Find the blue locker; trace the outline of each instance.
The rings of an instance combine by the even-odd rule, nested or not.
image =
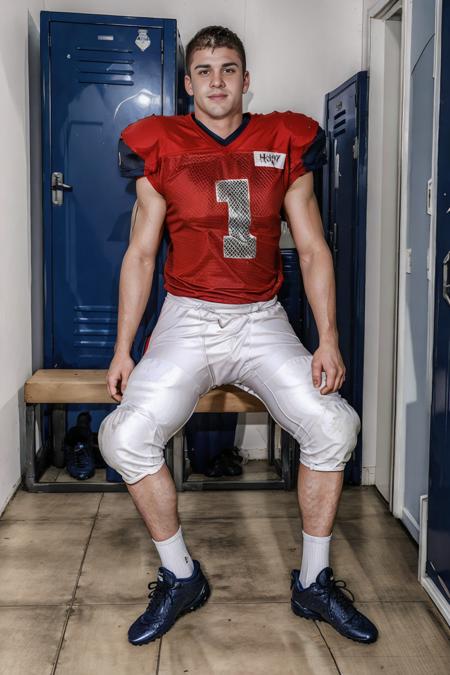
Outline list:
[[[438,156],[437,179],[435,285],[435,297],[432,398],[431,415],[428,510],[427,547],[426,571],[446,601],[450,604],[450,399],[450,201],[448,187],[449,165],[448,149],[450,141],[450,128],[448,122],[450,111],[450,9],[449,3],[442,3],[442,36]]]
[[[121,263],[129,241],[131,211],[135,200],[135,181],[121,178],[118,166],[117,144],[121,130],[133,121],[151,114],[174,114],[187,112],[187,98],[183,87],[184,55],[175,20],[154,18],[51,12],[41,12],[42,133],[43,149],[44,283],[44,368],[107,368],[112,359],[117,327],[118,288]],[[151,296],[133,345],[132,356],[136,363],[141,356],[146,336],[156,322],[164,297],[162,274],[167,248],[167,236],[162,243],[156,266]],[[115,404],[90,406],[94,430]],[[69,406],[67,426],[75,424],[76,414],[86,406]]]
[[[339,334],[339,345],[346,368],[346,380],[340,391],[362,418],[364,335],[365,257],[366,239],[367,153],[368,78],[366,71],[361,71],[325,96],[325,128],[328,146],[328,163],[323,169],[322,216],[325,234],[332,253],[336,280],[337,325]],[[352,458],[345,468],[345,482],[359,484],[361,480],[361,433]],[[312,312],[307,310],[304,322],[304,342],[311,352],[318,347],[318,338]]]
[[[182,53],[175,20],[42,12],[41,29],[43,64],[44,211],[45,251],[45,367],[106,368],[111,361],[116,334],[118,289],[120,265],[128,243],[131,211],[135,198],[134,181],[127,182],[120,176],[117,159],[117,142],[121,129],[137,119],[152,114],[175,114],[178,110],[177,99],[185,100],[178,88],[177,70],[182,70]],[[155,294],[136,337],[133,356],[139,358],[142,349],[146,325],[150,319],[156,298]]]

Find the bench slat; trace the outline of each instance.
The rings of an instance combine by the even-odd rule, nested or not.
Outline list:
[[[39,369],[26,381],[24,389],[24,399],[26,403],[34,404],[41,403],[116,403],[111,397],[107,388],[106,381],[107,370],[81,369]],[[212,390],[200,398],[195,412],[267,412],[264,404],[256,397],[232,385],[227,385]]]

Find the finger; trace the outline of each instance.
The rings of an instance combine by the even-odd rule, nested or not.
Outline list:
[[[315,387],[319,387],[321,383],[322,377],[322,365],[320,361],[316,361],[316,363],[313,359],[312,364],[312,378],[313,384]]]
[[[337,371],[334,369],[328,369],[328,371],[326,371],[326,384],[320,391],[321,394],[327,394],[334,390],[335,383]]]
[[[343,379],[343,374],[341,370],[338,370],[335,380],[333,391],[334,392],[338,391],[342,385]]]
[[[345,381],[345,371],[341,376],[339,380],[339,384],[338,389],[341,389]]]
[[[111,396],[114,400],[119,401],[120,401],[121,398],[120,379],[116,377],[112,377],[107,380],[108,384],[108,388]]]

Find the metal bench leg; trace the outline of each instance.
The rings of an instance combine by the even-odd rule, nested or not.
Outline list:
[[[65,466],[65,460],[64,456],[63,443],[66,431],[67,408],[66,404],[54,404],[51,411],[52,419],[53,441],[53,463],[56,467],[61,468]]]
[[[184,432],[182,428],[173,436],[173,476],[177,491],[183,491],[184,475]]]
[[[274,463],[275,455],[275,422],[269,413],[268,415],[267,430],[268,457],[268,463],[271,467]]]
[[[24,477],[26,490],[33,491],[36,481],[36,459],[35,436],[36,404],[30,404],[26,403],[26,423],[25,440],[26,444],[25,463],[25,472]]]
[[[295,454],[297,445],[295,440],[289,433],[282,429],[281,463],[281,468],[282,478],[284,482],[285,489],[290,490],[294,484],[293,468],[294,460],[294,454]]]

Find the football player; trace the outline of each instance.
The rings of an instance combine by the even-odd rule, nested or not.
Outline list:
[[[316,120],[299,112],[243,113],[243,97],[250,85],[243,42],[230,30],[216,25],[201,29],[187,45],[185,87],[194,100],[194,114],[147,117],[130,125],[120,134],[119,151],[122,176],[136,178],[138,209],[134,229],[121,269],[117,342],[106,380],[112,397],[121,404],[102,421],[98,440],[106,462],[120,472],[162,559],[156,582],[151,582],[148,607],[129,628],[128,640],[137,646],[156,639],[169,630],[179,616],[200,606],[209,598],[210,588],[198,561],[191,558],[178,520],[176,487],[164,462],[164,445],[191,417],[200,396],[217,386],[232,383],[262,399],[274,420],[297,440],[301,450],[297,493],[302,517],[303,546],[300,570],[291,571],[292,611],[303,618],[325,620],[344,636],[365,643],[377,640],[377,627],[355,608],[354,602],[335,579],[329,563],[329,550],[334,520],[342,488],[344,467],[355,447],[360,426],[358,414],[338,392],[346,375],[338,344],[333,266],[313,188],[313,170],[326,163],[325,133]],[[281,208],[286,214],[299,256],[305,290],[317,324],[321,344],[312,356],[301,344],[276,296],[283,280],[279,243]],[[171,238],[163,276],[167,295],[145,354],[135,367],[129,352],[149,296],[155,262],[165,223]]]

